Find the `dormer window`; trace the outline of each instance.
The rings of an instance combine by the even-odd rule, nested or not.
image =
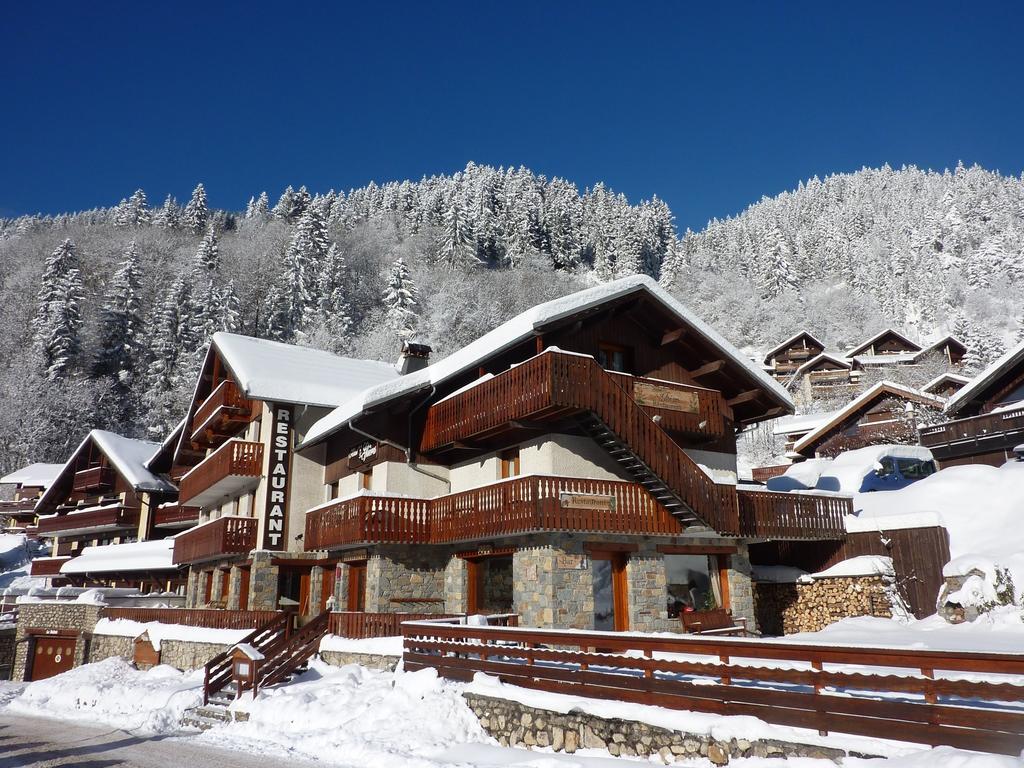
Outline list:
[[[624,373],[630,373],[632,369],[632,354],[630,349],[623,346],[610,344],[602,342],[599,345],[597,357],[597,361],[604,369]]]

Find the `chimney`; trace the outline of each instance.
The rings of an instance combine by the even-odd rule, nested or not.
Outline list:
[[[431,347],[427,345],[412,342],[404,340],[402,346],[402,351],[398,363],[398,370],[401,375],[404,375],[418,371],[428,366]]]

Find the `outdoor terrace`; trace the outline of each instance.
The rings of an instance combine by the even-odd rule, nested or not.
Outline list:
[[[251,518],[230,516],[219,518],[195,527],[176,536],[172,561],[175,565],[206,561],[227,555],[247,554],[256,547],[257,519]]]
[[[927,427],[922,427],[919,431],[921,445],[933,450],[939,460],[986,451],[1001,444],[1024,440],[1024,402],[1017,408],[985,414]]]
[[[107,505],[39,517],[36,533],[42,537],[61,537],[86,536],[123,531],[136,531],[138,527],[140,511],[138,507],[127,507],[116,500]]]
[[[262,471],[263,443],[236,440],[228,440],[182,477],[180,485],[179,503],[201,508],[226,497],[234,496],[252,489],[257,485]]]
[[[232,380],[224,380],[218,385],[196,410],[191,426],[191,440],[201,445],[218,445],[229,437],[250,420],[253,409],[253,402],[247,399]]]

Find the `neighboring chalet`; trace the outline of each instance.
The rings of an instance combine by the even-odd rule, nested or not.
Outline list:
[[[794,372],[808,361],[825,351],[825,346],[808,332],[802,331],[778,345],[767,353],[764,358],[763,363],[765,370],[778,379],[788,379]]]
[[[11,533],[26,533],[33,534],[36,520],[35,506],[38,500],[52,483],[63,468],[63,464],[34,463],[0,478],[0,485],[13,485],[13,499],[0,501],[0,519],[3,523],[3,531]]]
[[[944,399],[899,384],[885,381],[876,384],[796,441],[791,450],[802,458],[833,457],[843,452],[868,446],[891,443],[911,444],[916,442],[917,425],[923,411],[938,415],[944,404]]]
[[[178,488],[165,477],[152,472],[145,466],[161,446],[151,442],[128,438],[104,430],[92,430],[81,443],[33,509],[38,517],[37,534],[39,538],[52,540],[51,557],[33,560],[31,574],[87,585],[134,586],[161,591],[177,586],[176,569],[160,568],[158,574],[136,570],[126,572],[109,558],[89,560],[91,567],[84,569],[85,559],[78,558],[98,548],[108,553],[112,545],[166,538],[182,525],[195,521],[196,511],[179,508],[176,502]]]
[[[314,423],[364,389],[399,377],[395,365],[341,357],[320,350],[219,332],[213,338],[172,455],[163,455],[162,464],[180,486],[180,502],[201,509],[199,525],[175,537],[174,562],[189,567],[187,606],[209,605],[254,610],[288,608],[304,614],[319,613],[333,590],[334,564],[303,550],[304,512],[323,501],[323,467],[313,459],[293,454],[293,448]],[[409,353],[405,365],[420,361]]]
[[[938,376],[923,386],[920,391],[946,399],[950,398],[970,381],[968,377],[953,373],[948,372]]]
[[[811,397],[826,397],[831,398],[843,395],[857,389],[859,384],[860,372],[851,360],[829,353],[821,353],[798,368],[793,375],[794,381],[799,382],[806,396]]]
[[[437,363],[358,393],[308,430],[295,456],[320,466],[320,502],[305,514],[304,548],[337,565],[336,597],[341,610],[395,613],[517,613],[526,626],[682,631],[679,611],[723,608],[754,622],[747,542],[756,539],[842,539],[842,515],[853,510],[848,499],[825,494],[778,494],[736,484],[736,431],[794,410],[787,391],[649,279],[634,276],[536,306]]]
[[[930,449],[941,467],[968,464],[983,464],[998,466],[1014,456],[1014,448],[1024,443],[1024,342],[1021,342],[956,392],[947,403],[945,413],[956,420],[939,425],[922,428],[920,432],[921,444]]]
[[[922,351],[922,347],[902,334],[890,328],[878,333],[847,352],[845,356],[849,359],[856,360],[863,366],[872,367],[889,364],[896,362],[911,362],[916,355]]]
[[[967,352],[966,346],[956,337],[949,335],[931,344],[920,351],[914,359],[913,364],[919,364],[928,360],[933,357],[945,360],[950,367],[956,367],[961,364]]]

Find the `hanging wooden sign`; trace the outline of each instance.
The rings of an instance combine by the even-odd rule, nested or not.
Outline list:
[[[695,414],[699,414],[699,398],[696,392],[686,391],[639,381],[634,384],[633,398],[639,405],[649,407]]]
[[[563,493],[560,496],[560,504],[563,509],[584,509],[608,511],[614,511],[616,507],[616,500],[614,496],[607,495],[581,494]]]

